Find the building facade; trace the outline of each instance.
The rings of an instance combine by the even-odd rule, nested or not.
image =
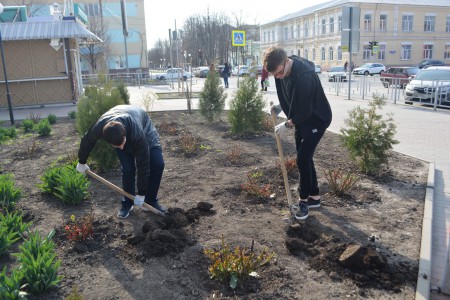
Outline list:
[[[261,26],[261,57],[266,48],[273,45],[283,47],[289,55],[296,55],[304,57],[320,65],[326,70],[331,66],[342,65],[350,59],[348,50],[341,45],[341,35],[344,29],[343,24],[349,23],[343,20],[343,7],[356,7],[360,9],[359,26],[359,51],[352,51],[352,63],[356,66],[369,62],[381,63],[387,66],[401,65],[410,66],[417,65],[421,60],[430,58],[444,60],[446,64],[450,64],[450,1],[434,0],[425,2],[400,0],[373,0],[351,1],[341,0],[322,3],[282,17]],[[378,46],[375,51],[370,49],[370,44],[374,40]]]
[[[85,58],[89,55],[82,55],[81,60],[81,67],[84,73],[98,72],[100,68],[104,68],[110,73],[126,72],[128,63],[128,69],[131,73],[148,70],[147,47],[147,42],[145,20],[144,0],[137,0],[129,1],[123,0],[124,4],[128,31],[128,35],[124,37],[122,18],[121,0],[110,0],[106,1],[98,0],[85,0],[81,2],[63,1],[56,0],[56,4],[59,4],[61,10],[66,16],[70,10],[67,6],[76,6],[80,7],[87,18],[96,23],[101,22],[105,29],[106,36],[102,36],[97,32],[98,28],[98,24],[87,24],[87,28],[99,36],[106,43],[108,43],[107,47],[101,46],[95,49],[85,50],[81,46],[81,51],[105,51],[103,61],[98,63],[99,67],[94,71]],[[50,15],[49,6],[55,3],[55,0],[24,0],[22,5],[27,6],[28,12],[31,17]],[[2,5],[17,5],[17,0],[3,0]]]

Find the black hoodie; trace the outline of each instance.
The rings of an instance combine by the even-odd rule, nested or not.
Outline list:
[[[325,94],[319,78],[315,71],[315,66],[312,62],[297,56],[289,56],[293,61],[290,75],[282,79],[274,78],[281,107],[287,118],[292,120],[298,130],[304,135],[314,129],[321,129],[325,130],[331,124],[332,116],[331,108]]]

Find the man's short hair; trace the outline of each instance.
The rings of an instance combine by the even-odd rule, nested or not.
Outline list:
[[[265,69],[269,72],[274,72],[277,68],[280,65],[284,63],[288,56],[287,55],[286,51],[281,48],[280,48],[273,46],[267,49],[266,49],[263,60],[263,65]]]
[[[119,122],[115,121],[109,121],[103,128],[103,139],[108,143],[115,146],[120,146],[123,142],[124,138],[126,134],[124,126]]]

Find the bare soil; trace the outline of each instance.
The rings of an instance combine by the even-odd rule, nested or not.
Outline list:
[[[274,134],[270,131],[251,135],[234,136],[229,133],[229,125],[224,114],[223,120],[209,124],[196,113],[191,115],[181,112],[159,112],[150,114],[160,133],[166,165],[160,192],[160,201],[169,207],[171,214],[163,218],[135,207],[126,220],[116,218],[122,196],[91,179],[91,197],[77,207],[64,205],[51,196],[42,194],[36,186],[45,169],[58,158],[76,153],[80,141],[72,120],[66,118],[58,119],[50,137],[24,136],[0,148],[0,171],[14,174],[17,187],[23,189],[24,195],[17,207],[42,235],[56,229],[57,254],[62,263],[59,272],[64,278],[60,286],[32,299],[65,299],[76,286],[84,299],[359,299],[413,299],[416,286],[422,220],[428,163],[394,152],[389,152],[389,164],[380,168],[379,174],[374,176],[361,174],[341,144],[338,135],[326,132],[316,152],[315,159],[322,197],[322,207],[311,210],[308,220],[291,226],[282,220],[289,212]],[[222,236],[227,245],[250,248],[253,241],[255,252],[266,248],[275,254],[275,258],[255,277],[239,283],[236,289],[230,288],[228,282],[212,281],[208,272],[209,261],[203,249],[220,248]],[[92,208],[94,215],[94,237],[76,245],[64,236],[63,225],[73,213],[78,217],[88,214]],[[334,195],[324,176],[326,170],[339,168],[357,174],[360,178],[358,184],[342,197]],[[249,197],[242,192],[241,185],[247,181],[247,174],[257,174],[260,186],[269,185],[273,197]],[[360,245],[360,256],[343,264],[338,261],[342,254],[350,245]],[[295,157],[293,131],[282,138],[286,157]],[[121,186],[120,171],[116,170],[98,174]],[[293,195],[297,199],[298,172],[290,172],[289,179]],[[181,149],[186,137],[197,141],[191,154]],[[0,265],[15,265],[12,255],[0,257]],[[229,159],[228,154],[239,149],[243,152],[239,159]],[[33,154],[29,151],[35,139],[37,147]]]

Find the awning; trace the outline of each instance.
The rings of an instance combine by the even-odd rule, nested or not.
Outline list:
[[[0,29],[3,41],[31,40],[44,39],[50,39],[71,38],[82,39],[91,43],[99,43],[103,41],[100,38],[80,24],[74,20],[64,20],[60,21],[40,22],[26,22],[4,23],[0,23]]]

